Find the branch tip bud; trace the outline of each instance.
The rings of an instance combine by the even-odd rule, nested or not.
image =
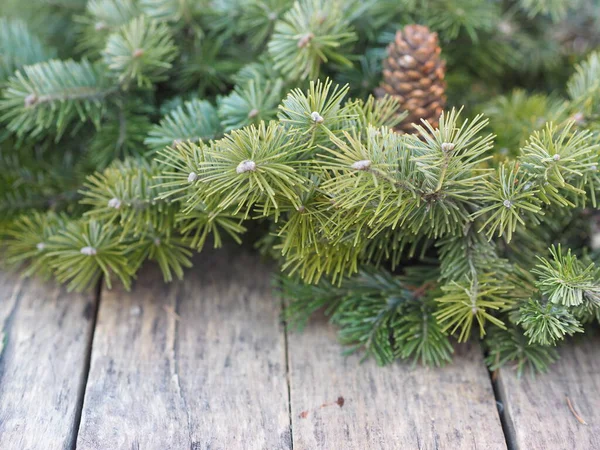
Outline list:
[[[245,160],[241,162],[240,162],[236,169],[236,174],[241,174],[247,172],[254,172],[256,169],[256,164],[254,161],[250,160]]]
[[[80,253],[87,256],[94,256],[97,254],[97,250],[94,247],[88,246],[84,247],[83,246],[80,250]]]
[[[320,124],[324,122],[324,118],[321,116],[319,112],[315,111],[313,111],[310,116],[313,121],[318,124]]]
[[[297,48],[302,48],[306,47],[315,36],[312,32],[310,32],[300,37],[297,43]]]
[[[36,94],[32,93],[33,94],[29,94],[24,100],[24,106],[27,107],[31,107],[35,105],[38,101],[38,98]]]
[[[442,151],[447,152],[454,150],[456,144],[448,142],[445,142],[441,144],[441,147]]]
[[[116,209],[119,209],[121,206],[121,200],[115,197],[113,198],[111,198],[108,202],[108,207]]]
[[[351,166],[351,168],[356,170],[360,170],[364,171],[369,169],[371,166],[371,161],[369,160],[362,160],[354,162]]]

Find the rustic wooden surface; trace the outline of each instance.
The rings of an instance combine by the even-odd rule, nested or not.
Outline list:
[[[87,357],[92,331],[96,297],[95,292],[83,295],[69,294],[54,283],[44,283],[38,280],[21,280],[17,275],[0,272],[0,449],[11,450],[67,449],[71,447],[76,436],[76,424],[79,419],[80,406],[87,369]]]
[[[143,271],[131,294],[119,289],[102,293],[92,352],[92,360],[77,445],[78,449],[227,449],[288,449],[291,441],[287,391],[284,329],[279,320],[281,302],[271,295],[270,270],[254,257],[241,253],[205,251],[184,283],[164,284],[157,268],[150,266]]]
[[[335,330],[321,320],[312,323],[301,333],[293,333],[288,337],[290,361],[291,407],[294,450],[323,449],[331,450],[396,449],[502,449],[506,447],[491,383],[478,346],[461,346],[453,364],[440,369],[430,369],[419,366],[412,368],[410,364],[396,364],[386,367],[378,367],[372,359],[360,364],[360,355],[341,356],[340,347],[335,338]]]
[[[248,253],[223,250],[203,253],[183,282],[164,284],[156,266],[144,267],[132,292],[117,288],[97,294],[68,294],[53,283],[21,279],[0,271],[0,450],[126,449],[270,449],[442,449],[600,449],[600,337],[566,345],[561,351],[562,359],[545,375],[518,380],[509,368],[500,370],[496,388],[503,407],[504,431],[501,426],[490,379],[478,345],[457,347],[454,363],[439,370],[399,363],[381,369],[371,361],[359,364],[360,355],[343,357],[333,329],[321,318],[311,322],[303,333],[285,331],[279,319],[281,301],[272,294],[270,268]],[[575,413],[567,405],[568,396]]]
[[[524,376],[518,380],[513,370],[506,368],[499,370],[498,391],[503,404],[507,431],[507,437],[515,449],[548,449],[583,450],[600,449],[600,336],[593,338],[587,338],[579,342],[571,342],[560,349],[561,358],[546,374],[538,375],[534,378]],[[573,412],[566,399],[569,398]],[[586,424],[580,423],[582,419]]]

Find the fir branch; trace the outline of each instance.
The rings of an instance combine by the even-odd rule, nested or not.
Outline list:
[[[106,168],[114,160],[132,157],[142,157],[146,155],[145,140],[151,125],[148,115],[153,110],[138,103],[125,103],[118,101],[116,105],[108,110],[103,120],[100,128],[92,138],[89,145],[89,158],[92,164],[98,169]]]
[[[108,37],[106,46],[102,52],[104,61],[108,67],[118,78],[120,83],[127,87],[130,82],[134,81],[140,87],[150,88],[154,83],[166,79],[166,72],[173,67],[171,63],[177,55],[178,50],[174,43],[170,30],[166,24],[151,20],[143,16],[139,16],[120,28]]]
[[[600,113],[600,109],[597,107],[600,96],[600,79],[597,77],[600,72],[600,52],[594,52],[590,54],[586,60],[576,67],[576,73],[571,76],[567,85],[568,93],[572,101],[583,115],[582,120],[586,121],[586,116],[593,119]]]
[[[322,64],[330,61],[350,66],[351,62],[340,52],[340,48],[356,39],[356,35],[349,24],[343,8],[344,3],[337,0],[298,0],[288,12],[276,23],[274,33],[268,45],[269,52],[275,63],[275,68],[290,79],[307,78],[314,79],[318,77]]]
[[[236,243],[241,244],[241,236],[248,230],[241,224],[243,217],[241,214],[236,214],[227,212],[211,211],[206,205],[200,204],[189,212],[176,214],[176,220],[178,231],[185,237],[186,244],[198,251],[202,250],[209,236],[211,236],[214,248],[222,247],[223,243],[223,235],[230,236]]]
[[[175,147],[181,143],[189,141],[195,143],[199,141],[207,141],[220,137],[222,133],[222,128],[215,108],[209,102],[194,98],[173,109],[161,119],[160,123],[152,127],[144,141],[153,153],[160,151],[169,146]]]
[[[436,316],[443,326],[443,331],[448,331],[452,334],[459,332],[458,338],[460,343],[466,341],[470,336],[471,330],[474,324],[478,325],[480,338],[487,334],[485,325],[487,321],[501,328],[505,328],[504,322],[491,313],[506,308],[512,303],[508,286],[499,282],[492,274],[475,274],[466,276],[461,280],[453,281],[442,287],[444,294],[436,300],[441,304]]]
[[[78,45],[78,49],[83,52],[97,54],[105,47],[108,36],[139,15],[140,11],[137,4],[134,0],[89,0],[86,4],[86,10],[84,15],[76,16],[75,20],[83,27]]]
[[[484,341],[490,354],[486,357],[486,362],[491,371],[495,371],[504,366],[512,367],[520,378],[526,370],[532,375],[538,372],[545,372],[551,364],[555,362],[558,358],[558,353],[554,348],[545,346],[538,344],[528,343],[527,339],[519,329],[511,328],[504,330],[497,328],[492,328]]]
[[[555,345],[558,340],[563,340],[565,335],[572,335],[575,333],[584,331],[577,319],[565,307],[551,303],[532,299],[520,308],[518,322],[525,330],[524,335],[529,338],[529,344]]]
[[[549,249],[552,256],[552,261],[539,257],[540,264],[531,272],[538,275],[537,285],[543,294],[547,296],[550,302],[568,306],[576,306],[582,304],[586,298],[590,297],[593,299],[600,295],[600,285],[598,285],[595,265],[591,262],[587,267],[574,256],[569,249],[565,255],[560,245],[557,247],[553,246]]]
[[[107,286],[112,287],[112,276],[117,276],[128,290],[135,270],[128,262],[126,256],[127,246],[119,241],[114,228],[95,221],[80,221],[70,221],[65,228],[60,229],[57,233],[50,237],[45,247],[47,259],[59,282],[66,283],[69,291],[74,290],[80,291],[93,285],[103,276]]]
[[[297,171],[304,164],[296,159],[298,154],[306,150],[304,145],[290,138],[282,126],[273,122],[268,125],[262,122],[257,126],[252,125],[239,130],[233,131],[220,140],[195,151],[193,146],[181,146],[183,150],[177,153],[167,151],[161,153],[163,162],[176,169],[183,169],[187,172],[167,172],[167,178],[174,181],[163,185],[170,189],[163,197],[185,191],[189,185],[193,185],[193,191],[186,200],[187,205],[183,211],[190,211],[202,202],[216,205],[217,211],[232,208],[236,213],[242,211],[247,216],[252,208],[261,201],[262,205],[258,213],[265,216],[275,214],[280,203],[290,202],[297,207],[300,206],[298,192],[305,189],[306,178]]]
[[[548,205],[573,206],[577,204],[585,204],[585,187],[595,190],[596,186],[586,186],[586,182],[595,182],[598,178],[594,176],[598,167],[598,152],[599,144],[594,141],[592,133],[588,131],[573,131],[573,122],[569,122],[565,127],[559,128],[552,124],[547,124],[542,132],[534,132],[521,152],[519,160],[524,169],[534,177],[542,201]]]
[[[293,89],[284,99],[279,107],[279,120],[283,125],[300,134],[310,137],[310,145],[327,142],[330,132],[338,131],[343,127],[344,123],[357,117],[352,104],[343,106],[342,101],[347,94],[349,87],[345,86],[333,85],[333,81],[328,79],[324,82],[319,80],[315,82],[311,81],[308,91],[304,92],[300,89]]]
[[[458,37],[459,33],[464,31],[473,42],[477,42],[481,34],[491,30],[499,15],[499,7],[496,3],[478,0],[443,0],[439,1],[429,1],[424,9],[424,14],[427,23],[432,29],[440,32],[445,40],[452,40]]]
[[[67,216],[53,212],[43,213],[32,211],[21,215],[12,222],[5,231],[3,242],[5,246],[7,264],[24,268],[23,276],[39,275],[47,279],[52,273],[47,257],[48,250],[47,246],[49,239],[65,227],[67,223]]]
[[[97,173],[88,177],[84,186],[82,204],[89,205],[93,208],[85,213],[86,217],[109,224],[117,222],[121,241],[130,235],[134,238],[142,238],[148,235],[156,235],[170,237],[175,223],[175,214],[180,207],[167,200],[156,200],[161,191],[156,187],[161,181],[162,168],[154,162],[149,163],[139,159],[128,159],[122,162],[116,161],[101,173]]]
[[[79,63],[71,60],[66,61],[52,60],[51,61],[28,66],[10,78],[0,101],[1,120],[5,122],[8,129],[18,136],[36,138],[46,130],[57,129],[57,141],[69,125],[76,120],[93,122],[98,128],[105,108],[104,99],[118,91],[118,87],[112,86],[98,67],[93,66],[85,60]]]
[[[185,241],[177,237],[167,236],[162,236],[159,234],[146,234],[140,239],[130,244],[130,252],[129,259],[133,264],[137,263],[135,270],[146,260],[156,261],[162,273],[165,282],[171,282],[174,275],[181,280],[184,274],[184,269],[192,267],[192,263],[190,258],[192,254]]]
[[[40,39],[30,31],[26,23],[18,19],[11,19],[0,17],[0,84],[4,81],[17,70],[19,70],[23,67],[48,60],[55,56],[55,50],[44,45]]]
[[[253,1],[245,1],[242,6],[243,12],[239,21],[239,33],[243,34],[248,36],[251,44],[254,48],[260,48],[264,45],[271,35],[276,23],[293,4],[293,0],[261,0]]]
[[[484,181],[480,199],[486,206],[476,211],[471,217],[475,218],[484,216],[485,221],[480,227],[479,231],[487,230],[487,236],[490,241],[497,230],[497,237],[505,236],[508,242],[512,240],[512,235],[518,226],[526,226],[523,216],[530,215],[543,214],[537,194],[538,190],[533,187],[533,179],[519,171],[519,165],[513,164],[507,169],[506,165],[501,165],[497,174],[492,178]]]
[[[167,21],[175,24],[179,22],[186,23],[191,23],[197,16],[201,14],[205,3],[194,0],[139,0],[139,6],[143,13],[147,16],[158,21]]]
[[[251,79],[246,84],[236,86],[231,94],[226,97],[219,99],[218,106],[219,115],[226,132],[252,124],[257,124],[261,121],[267,122],[277,117],[277,107],[281,99],[282,93],[283,82],[280,78],[272,81],[260,79]]]

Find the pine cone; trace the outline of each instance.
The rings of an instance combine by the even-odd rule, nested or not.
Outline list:
[[[436,128],[438,120],[446,102],[445,91],[445,61],[440,58],[441,49],[438,43],[437,33],[430,31],[427,27],[419,25],[409,25],[397,32],[395,40],[388,45],[387,52],[388,56],[383,63],[383,82],[376,92],[379,97],[388,94],[398,99],[402,110],[406,110],[409,114],[396,128],[396,130],[411,133],[415,131],[413,124],[420,123],[420,119],[425,119]]]

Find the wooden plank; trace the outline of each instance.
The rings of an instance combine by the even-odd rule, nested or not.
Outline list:
[[[291,392],[291,410],[294,450],[316,449],[339,450],[390,449],[475,449],[505,449],[506,445],[489,376],[479,346],[459,346],[453,364],[442,368],[413,367],[409,364],[396,363],[386,367],[378,367],[372,359],[360,364],[360,355],[342,356],[340,345],[336,342],[335,329],[321,320],[314,321],[301,333],[294,332],[288,337]]]
[[[45,283],[37,279],[22,280],[15,274],[0,272],[0,449],[60,449],[71,448],[74,443],[87,369],[96,304],[96,293],[67,294],[64,289],[54,283]]]
[[[535,377],[525,376],[518,378],[513,370],[506,368],[500,370],[497,382],[499,395],[504,405],[504,416],[509,441],[518,449],[542,449],[546,450],[563,449],[600,449],[600,336],[586,337],[579,342],[565,344],[559,351],[562,358],[550,368],[549,372]],[[575,413],[571,411],[567,399],[568,398]],[[587,423],[579,423],[577,416]]]
[[[111,291],[103,291],[93,346],[91,366],[77,445],[77,449],[288,449],[291,444],[285,357],[285,336],[279,319],[280,301],[271,295],[270,270],[255,257],[241,251],[220,250],[215,252],[205,251],[183,282],[165,285],[156,266],[147,266],[142,272],[131,294],[118,287]]]

